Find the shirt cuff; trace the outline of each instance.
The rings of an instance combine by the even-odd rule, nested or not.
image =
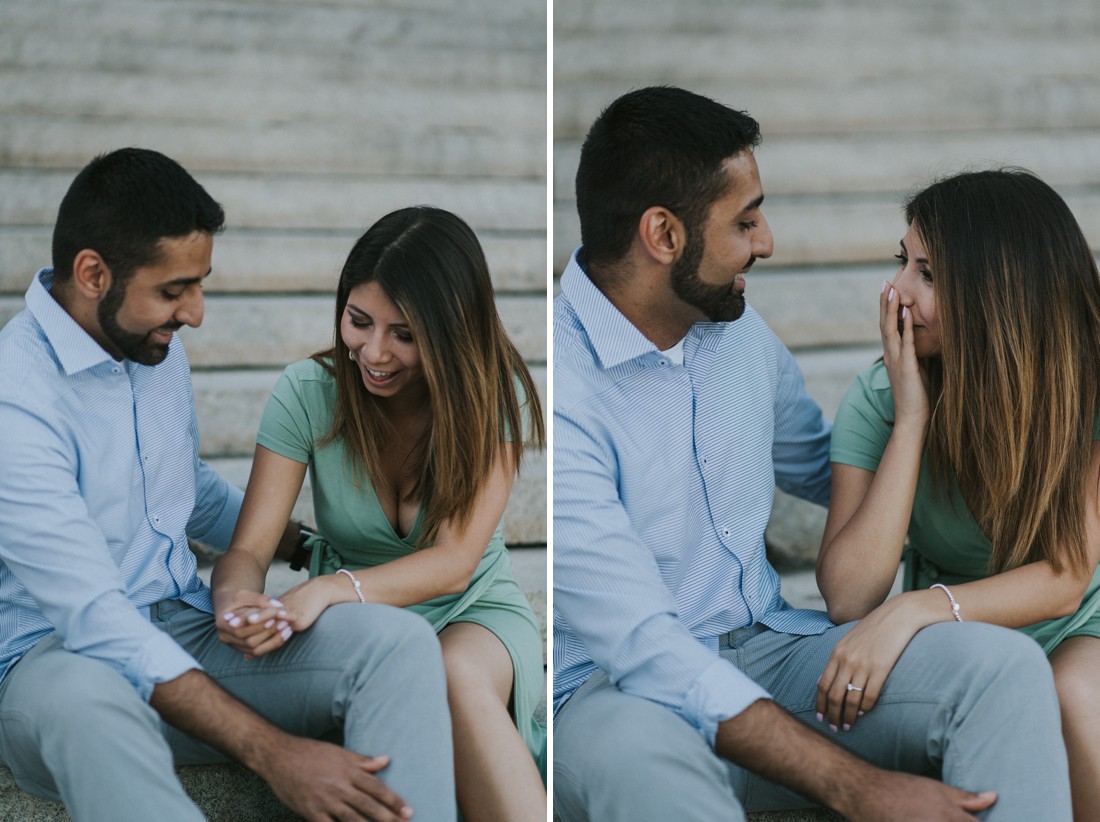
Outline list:
[[[143,700],[148,702],[156,685],[173,680],[190,670],[202,670],[202,666],[169,636],[158,630],[156,635],[147,640],[138,652],[133,655],[123,671],[123,675],[131,682]]]
[[[771,699],[770,694],[724,658],[718,658],[697,678],[689,690],[683,704],[683,712],[688,721],[699,730],[710,747],[714,748],[719,723],[737,715],[760,699]]]

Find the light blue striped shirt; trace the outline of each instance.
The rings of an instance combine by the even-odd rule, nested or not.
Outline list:
[[[792,609],[780,596],[780,579],[765,557],[764,532],[770,515],[775,487],[825,505],[829,494],[829,425],[807,393],[795,360],[750,306],[735,323],[695,323],[683,342],[684,365],[676,365],[623,316],[588,279],[577,252],[564,273],[554,311],[554,543],[554,710],[599,667],[619,689],[666,706],[697,728],[713,747],[717,725],[769,694],[717,654],[720,635],[758,621],[780,632],[818,634],[831,625],[824,612]]]
[[[146,700],[155,686],[201,666],[174,641],[148,620],[148,606],[164,599],[178,599],[212,613],[209,591],[198,577],[187,535],[222,549],[228,546],[240,507],[242,493],[224,481],[197,456],[198,435],[188,361],[177,336],[164,362],[154,367],[112,359],[49,294],[52,271],[40,270],[26,293],[26,307],[0,333],[0,677],[39,640],[57,631],[68,649],[101,660],[122,673]]]

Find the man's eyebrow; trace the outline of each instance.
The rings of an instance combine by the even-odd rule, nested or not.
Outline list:
[[[212,273],[212,268],[200,277],[188,277],[173,279],[162,284],[162,287],[188,285],[202,281]]]

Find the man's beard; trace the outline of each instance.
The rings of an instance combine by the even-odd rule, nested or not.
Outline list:
[[[698,276],[699,268],[705,252],[705,241],[700,230],[688,230],[683,254],[671,266],[671,282],[675,294],[688,304],[698,309],[712,322],[727,322],[737,320],[743,314],[745,307],[743,292],[735,290],[731,286],[715,286],[704,283]]]
[[[148,338],[152,331],[142,334],[130,332],[121,327],[117,318],[125,299],[126,283],[114,280],[97,309],[97,319],[104,334],[125,358],[143,365],[155,366],[164,361],[168,354],[169,346],[165,344],[149,342]],[[177,327],[172,327],[173,332]]]

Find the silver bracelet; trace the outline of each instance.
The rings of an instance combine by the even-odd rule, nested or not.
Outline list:
[[[953,615],[956,622],[962,622],[963,620],[960,614],[959,606],[955,598],[949,588],[945,585],[941,583],[937,583],[930,586],[930,590],[937,588],[942,589],[947,596],[950,602]]]
[[[366,601],[361,590],[361,583],[351,572],[343,568],[339,568],[336,573],[346,575],[351,581],[354,587],[356,595],[360,603],[365,603]]]

